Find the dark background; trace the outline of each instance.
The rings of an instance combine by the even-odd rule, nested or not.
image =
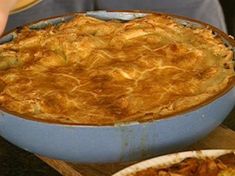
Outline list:
[[[234,36],[235,34],[235,0],[220,0],[221,5],[222,5],[225,17],[225,19],[228,31],[229,34]]]
[[[227,27],[228,31],[228,35],[229,34],[235,37],[235,0],[220,0],[220,2],[222,6],[224,14]],[[235,106],[233,110],[233,111],[225,121],[224,124],[228,126],[234,130],[235,130],[235,117],[231,115],[234,114],[235,114]]]

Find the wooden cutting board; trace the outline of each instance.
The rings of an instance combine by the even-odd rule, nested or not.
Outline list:
[[[38,156],[39,158],[55,169],[64,176],[109,176],[118,171],[134,163],[109,164],[99,164],[101,165],[95,164],[76,164],[62,161],[58,160],[54,160],[44,157]],[[235,131],[233,131],[223,126],[220,126],[217,128],[205,138],[199,141],[185,150],[190,150],[209,149],[235,149]]]

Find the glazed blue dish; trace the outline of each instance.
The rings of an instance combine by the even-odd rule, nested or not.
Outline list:
[[[201,106],[167,118],[141,123],[135,122],[113,125],[98,126],[80,125],[71,125],[42,122],[27,119],[1,111],[0,116],[0,135],[10,142],[27,151],[52,158],[73,162],[86,163],[102,163],[119,162],[139,160],[174,151],[181,149],[191,144],[204,137],[219,125],[220,125],[235,105],[235,89],[233,81],[228,89],[209,102]],[[146,15],[145,13],[125,12],[103,12],[88,12],[87,14],[98,18],[107,19],[112,19],[129,20]],[[51,19],[41,21],[30,26],[34,29],[42,28],[50,24],[57,24],[73,18],[74,14],[62,17],[58,17]],[[202,26],[205,24],[190,20],[180,17],[176,17],[180,23],[187,25],[198,26]],[[8,42],[15,39],[16,32],[13,31],[2,38],[0,43]],[[223,33],[215,30],[223,39],[227,45],[234,46],[233,41]]]

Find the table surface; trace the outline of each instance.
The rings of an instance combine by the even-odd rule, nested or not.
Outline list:
[[[44,162],[32,154],[22,150],[15,146],[9,143],[0,137],[0,176],[60,176],[60,174],[45,163],[46,162],[50,164],[51,164],[51,160],[49,160],[46,158],[42,158],[45,162]],[[230,114],[226,119],[223,124],[234,130],[235,130],[235,107],[232,112]],[[87,166],[82,165],[78,165],[74,167],[80,167],[78,168],[83,169],[83,172],[87,172]],[[218,133],[220,133],[222,129],[217,129],[216,132],[216,137],[220,137]],[[205,145],[206,144],[202,144],[198,143],[200,144],[195,144],[199,147],[203,145],[207,148]],[[69,165],[65,164],[64,167],[69,167]],[[121,164],[120,169],[124,167]],[[97,170],[97,167],[93,168],[93,169]],[[61,164],[60,160],[58,164]]]

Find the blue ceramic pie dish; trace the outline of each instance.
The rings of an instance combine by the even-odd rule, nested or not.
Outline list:
[[[0,135],[10,142],[18,146],[23,149],[34,153],[52,158],[81,163],[103,163],[131,161],[143,159],[162,154],[175,151],[185,147],[195,142],[205,136],[215,128],[222,123],[222,122],[233,108],[235,104],[235,93],[234,80],[232,80],[230,86],[221,94],[200,106],[167,118],[146,122],[134,122],[121,124],[100,126],[59,124],[44,122],[23,118],[16,115],[1,111],[0,116]],[[113,12],[100,11],[96,12],[87,12],[88,15],[104,19],[114,19],[129,20],[146,15],[146,13],[136,12]],[[61,17],[57,17],[40,21],[30,25],[32,29],[42,28],[50,24],[57,24],[71,19],[76,14],[72,14]],[[173,16],[181,23],[192,26],[205,26],[206,24],[182,17]],[[217,29],[212,27],[224,41],[228,45],[232,47],[235,46],[234,41],[225,34]],[[4,43],[13,40],[17,33],[14,31],[0,38],[0,43]]]

